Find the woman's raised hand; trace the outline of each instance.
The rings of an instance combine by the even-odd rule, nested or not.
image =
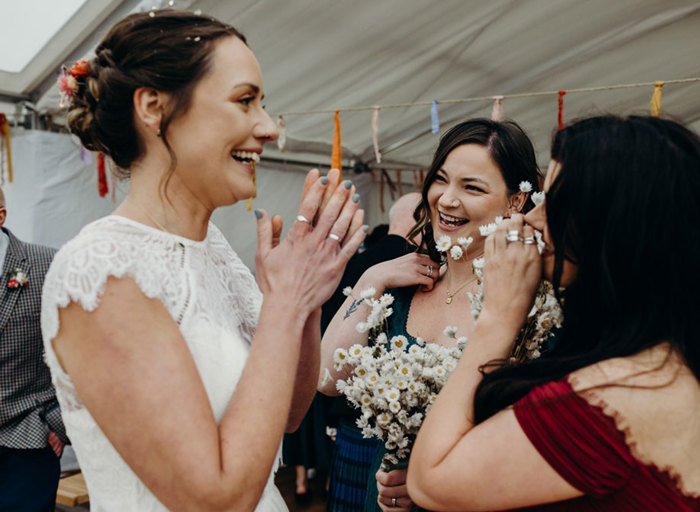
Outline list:
[[[424,254],[410,253],[403,256],[377,264],[371,267],[363,274],[360,286],[373,286],[379,291],[388,288],[396,288],[417,285],[422,285],[426,291],[431,290],[439,276],[440,266]]]
[[[524,223],[522,214],[516,214],[500,223],[496,231],[486,239],[484,258],[484,302],[483,311],[487,310],[503,321],[510,321],[519,328],[524,322],[533,303],[534,295],[541,278],[541,260],[535,240],[533,228]]]
[[[327,177],[319,178],[317,170],[312,170],[307,176],[298,215],[293,225],[283,240],[279,240],[282,229],[281,217],[276,216],[271,220],[264,211],[255,211],[258,222],[258,244],[256,254],[256,272],[259,286],[265,295],[280,294],[293,301],[308,312],[320,307],[330,296],[337,286],[347,261],[355,252],[364,238],[365,230],[363,226],[364,212],[358,208],[359,197],[350,181],[344,181],[333,192],[321,210],[321,204],[332,180],[337,180],[337,171],[332,171]]]

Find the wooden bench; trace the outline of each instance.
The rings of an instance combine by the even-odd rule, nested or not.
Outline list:
[[[56,503],[67,506],[74,507],[81,504],[89,502],[89,497],[86,484],[82,474],[80,472],[73,475],[60,479],[57,492]]]

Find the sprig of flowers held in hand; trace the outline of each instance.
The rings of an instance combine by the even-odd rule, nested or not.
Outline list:
[[[553,284],[543,279],[538,286],[534,303],[516,340],[511,355],[511,361],[522,361],[526,359],[535,359],[539,357],[546,346],[545,342],[554,336],[554,328],[560,328],[563,321],[563,315],[558,301],[555,296]],[[479,318],[483,305],[484,296],[483,283],[483,276],[484,258],[477,258],[472,263],[479,287],[478,292],[468,294],[472,307],[472,314],[475,320]],[[497,217],[494,222],[479,228],[482,236],[488,236],[493,233],[502,221],[502,217]],[[539,205],[544,199],[544,192],[534,192],[530,195],[535,205]],[[535,236],[538,250],[541,254],[544,245],[541,232],[535,230]],[[524,181],[520,183],[520,192],[531,193],[533,188],[529,182]]]
[[[334,369],[341,372],[347,365],[353,369],[352,375],[346,379],[337,381],[336,386],[351,405],[361,410],[361,415],[356,423],[366,438],[375,437],[383,441],[387,452],[382,459],[383,469],[389,469],[406,461],[418,431],[427,412],[455,367],[467,341],[466,337],[457,338],[457,328],[448,326],[444,331],[447,336],[456,339],[456,347],[449,348],[417,338],[416,343],[410,346],[407,337],[400,335],[389,338],[383,329],[392,311],[393,296],[386,294],[374,300],[375,290],[371,288],[362,291],[361,298],[371,309],[366,321],[358,323],[357,329],[361,332],[370,332],[371,346],[354,345],[348,349],[337,349],[334,354]]]

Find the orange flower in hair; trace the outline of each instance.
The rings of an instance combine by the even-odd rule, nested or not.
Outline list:
[[[88,64],[86,59],[82,59],[75,62],[69,70],[68,73],[74,77],[78,77],[87,75],[89,71],[88,68]]]

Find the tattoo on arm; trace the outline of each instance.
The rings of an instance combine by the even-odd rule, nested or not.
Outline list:
[[[362,300],[356,300],[354,299],[352,303],[349,307],[344,316],[343,319],[344,320],[348,318],[356,311],[358,307],[362,302]]]

